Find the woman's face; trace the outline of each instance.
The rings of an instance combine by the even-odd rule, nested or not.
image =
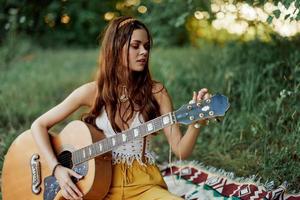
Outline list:
[[[132,34],[131,39],[129,46],[129,54],[128,52],[129,60],[129,68],[133,71],[143,71],[145,66],[148,61],[149,56],[150,42],[147,33],[144,29],[135,29]],[[123,48],[123,53],[124,63],[127,63],[127,44],[125,44]]]

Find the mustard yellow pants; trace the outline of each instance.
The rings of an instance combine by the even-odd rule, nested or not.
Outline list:
[[[113,165],[113,174],[111,186],[110,190],[107,195],[104,199],[107,200],[182,200],[182,198],[176,196],[170,193],[167,189],[166,183],[164,181],[157,166],[148,164],[144,165],[140,165],[137,161],[134,161],[131,167],[126,164],[119,164]]]

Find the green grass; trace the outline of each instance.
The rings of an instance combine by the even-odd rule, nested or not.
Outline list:
[[[230,98],[231,107],[222,124],[214,124],[204,129],[197,142],[196,148],[191,158],[212,166],[234,172],[239,176],[246,176],[255,175],[262,178],[262,182],[273,179],[277,185],[286,180],[290,183],[290,190],[300,191],[300,124],[299,120],[300,112],[299,98],[300,82],[300,51],[295,49],[291,44],[274,44],[270,45],[255,42],[247,44],[228,44],[222,48],[211,45],[204,46],[200,49],[177,49],[156,51],[153,56],[155,65],[159,65],[164,69],[154,72],[165,83],[175,101],[176,109],[182,104],[187,102],[192,91],[200,87],[207,87],[213,92],[221,92]],[[155,146],[163,147],[163,153],[160,157],[161,162],[168,160],[168,147],[160,136],[155,142]],[[157,152],[162,152],[161,148],[157,148]],[[285,49],[290,45],[290,50]]]
[[[286,179],[289,183],[289,191],[300,191],[300,119],[299,91],[300,83],[300,51],[290,43],[284,43],[268,45],[257,42],[245,44],[227,44],[222,47],[203,43],[201,47],[197,49],[192,47],[163,49],[154,49],[151,56],[151,69],[154,78],[164,83],[173,99],[175,109],[188,102],[191,97],[192,91],[206,86],[212,93],[219,92],[229,96],[231,107],[221,124],[213,124],[204,128],[198,140],[193,154],[190,158],[202,162],[206,165],[212,166],[236,173],[237,176],[247,177],[253,175],[262,177],[261,182],[272,180],[278,185]],[[19,134],[29,128],[34,119],[62,100],[74,89],[83,83],[92,80],[97,64],[98,50],[90,49],[67,49],[45,50],[34,48],[28,50],[14,58],[8,66],[1,68],[0,78],[1,82],[0,89],[0,152],[1,156],[0,165],[2,169],[4,155],[14,138]],[[156,136],[153,145],[155,151],[158,155],[159,162],[168,161],[168,153],[169,147],[163,135]],[[70,117],[73,119],[79,116],[80,112]],[[62,128],[65,122],[55,128]]]

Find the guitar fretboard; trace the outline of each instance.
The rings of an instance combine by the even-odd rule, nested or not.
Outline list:
[[[171,113],[166,114],[144,123],[136,127],[127,130],[108,138],[106,138],[91,145],[85,147],[81,149],[77,150],[72,153],[72,159],[74,166],[84,162],[103,154],[108,152],[126,143],[146,136],[158,131],[175,123],[176,121],[174,116],[174,112],[169,112]]]

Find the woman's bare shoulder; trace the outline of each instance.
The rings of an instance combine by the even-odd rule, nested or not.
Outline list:
[[[73,92],[76,97],[80,99],[82,105],[88,106],[92,106],[97,95],[97,82],[95,81],[87,83],[86,83],[82,85],[75,90]]]
[[[161,82],[156,82],[153,84],[152,91],[155,98],[159,104],[165,103],[170,101],[170,97],[166,88]]]
[[[156,81],[153,83],[152,90],[153,94],[156,95],[160,94],[164,92],[167,92],[165,86],[160,82]]]

